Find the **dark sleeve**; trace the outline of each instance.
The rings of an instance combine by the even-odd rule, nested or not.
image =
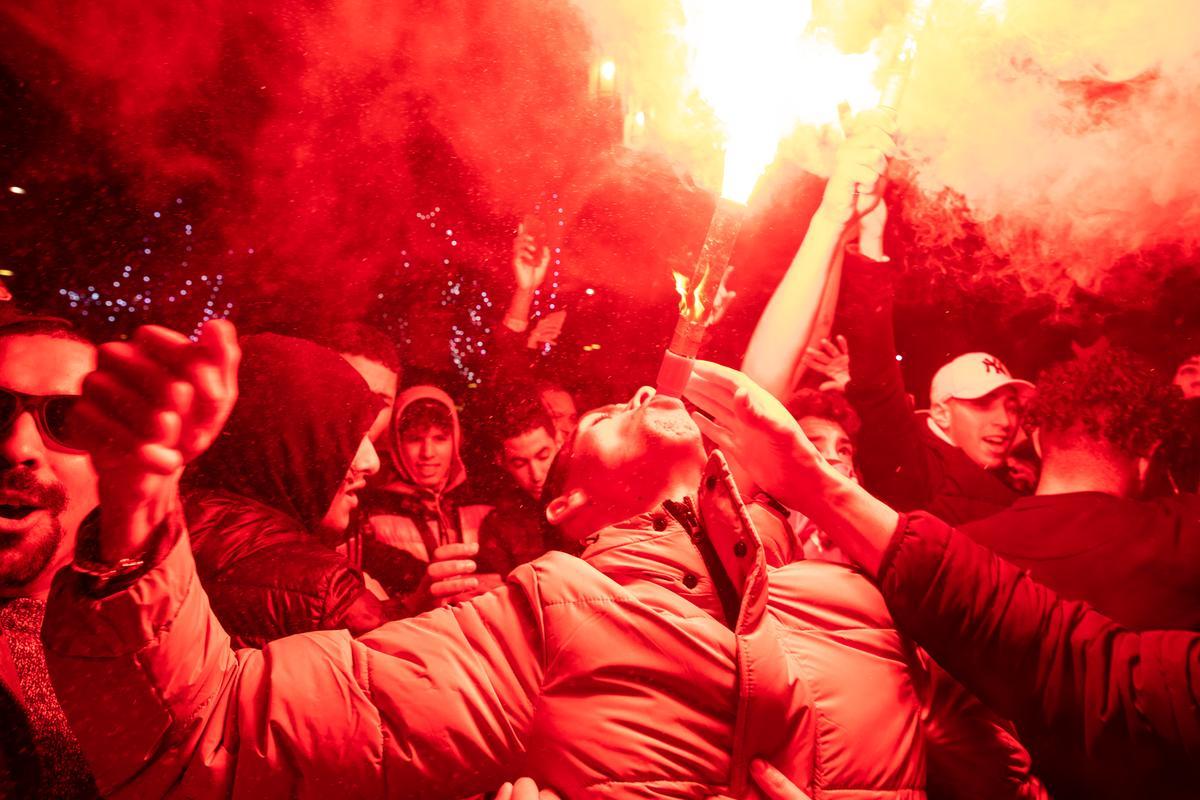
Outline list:
[[[99,579],[90,575],[81,576],[82,583],[93,596],[100,598],[125,590],[162,561],[187,529],[185,518],[180,504],[176,501],[151,534],[146,545],[145,553],[141,556],[142,566],[111,579]],[[102,511],[98,506],[90,512],[81,523],[77,532],[75,550],[75,563],[100,563],[100,546]]]
[[[508,540],[508,532],[500,508],[494,508],[482,521],[478,535],[479,551],[476,558],[477,572],[481,574],[492,573],[505,575],[515,566],[512,549]]]
[[[361,575],[350,569],[336,571],[331,577],[324,617],[321,623],[321,629],[333,630],[345,628],[355,637],[373,630],[391,619],[383,604],[364,584]]]
[[[406,550],[390,546],[379,541],[368,532],[362,539],[362,547],[364,570],[382,585],[390,595],[402,595],[416,591],[425,575],[427,563]]]
[[[916,514],[904,517],[880,567],[881,590],[898,625],[954,677],[998,713],[1015,721],[1022,733],[1056,740],[1073,765],[1118,765],[1124,773],[1150,780],[1169,773],[1171,782],[1200,772],[1200,636],[1189,632],[1130,632],[1081,603],[1063,601],[1024,573],[931,516]]]
[[[534,323],[524,332],[514,332],[500,320],[492,326],[492,336],[482,378],[482,384],[491,387],[498,386],[503,378],[529,373],[536,359],[536,351],[525,346]]]
[[[884,500],[905,510],[925,505],[933,493],[930,459],[920,427],[925,422],[914,415],[897,361],[893,327],[894,264],[871,261],[848,249],[843,269],[843,279],[835,326],[846,337],[849,350],[851,379],[846,388],[847,398],[861,418],[862,424],[857,443],[856,462],[869,489]]]
[[[999,717],[922,652],[924,691],[922,725],[926,746],[928,789],[930,796],[944,799],[959,798],[973,800],[1047,797],[1045,790],[1033,774],[1030,756],[1007,721]]]

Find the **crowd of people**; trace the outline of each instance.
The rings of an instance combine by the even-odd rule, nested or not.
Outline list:
[[[514,244],[515,292],[493,343],[492,391],[467,415],[440,386],[407,384],[397,346],[380,332],[353,322],[301,339],[267,332],[240,336],[227,320],[207,323],[197,340],[153,325],[96,347],[64,320],[2,308],[0,319],[0,630],[0,701],[7,705],[0,737],[0,794],[15,797],[500,797],[891,798],[1194,797],[1200,784],[1200,353],[1169,376],[1119,347],[1082,353],[1028,381],[1014,376],[994,353],[957,353],[932,376],[929,409],[916,410],[895,357],[883,190],[895,120],[884,110],[858,118],[802,245],[763,313],[739,368],[698,361],[683,402],[646,388],[596,408],[580,408],[566,387],[529,366],[562,317],[530,327],[530,300],[545,277],[548,253],[523,229]]]

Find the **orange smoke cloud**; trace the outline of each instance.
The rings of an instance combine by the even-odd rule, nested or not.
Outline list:
[[[937,0],[924,33],[900,114],[905,148],[921,198],[905,211],[920,244],[928,248],[949,243],[960,233],[952,218],[959,213],[976,224],[991,248],[1030,292],[1048,292],[1063,300],[1074,286],[1112,295],[1158,276],[1139,273],[1148,253],[1168,247],[1185,256],[1200,242],[1200,190],[1194,176],[1200,161],[1200,128],[1196,124],[1195,99],[1200,91],[1200,20],[1188,2],[1144,3],[1010,0],[1005,8],[984,8],[966,0]]]

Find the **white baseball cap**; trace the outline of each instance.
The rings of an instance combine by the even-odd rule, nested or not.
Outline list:
[[[961,355],[943,365],[933,377],[930,389],[931,403],[940,403],[952,398],[967,400],[978,399],[1006,386],[1015,386],[1023,403],[1036,391],[1034,385],[1028,381],[1013,378],[1010,371],[999,358],[985,352],[969,352]]]

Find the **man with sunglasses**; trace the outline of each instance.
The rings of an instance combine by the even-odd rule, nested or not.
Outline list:
[[[97,506],[97,479],[88,456],[77,444],[68,425],[69,412],[80,394],[84,378],[95,366],[95,348],[60,319],[24,316],[0,303],[0,637],[0,713],[7,722],[0,729],[0,796],[43,797],[97,797],[94,783],[49,682],[40,637],[45,602],[54,572],[71,561],[79,523]]]

